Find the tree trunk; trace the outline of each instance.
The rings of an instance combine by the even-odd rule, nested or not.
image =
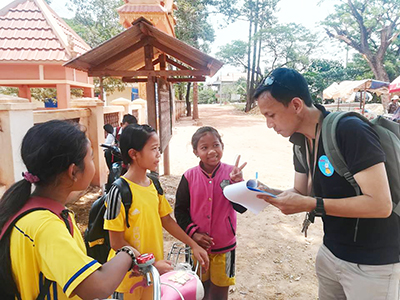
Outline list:
[[[178,98],[179,100],[183,100],[183,93],[182,89],[178,84]]]
[[[251,108],[252,95],[250,91],[250,82],[251,62],[251,47],[252,27],[252,22],[253,24],[252,17],[252,11],[250,12],[249,21],[249,27],[248,44],[247,63],[247,73],[246,100],[246,104],[245,111],[248,112]],[[249,1],[249,5],[251,8],[252,1]]]
[[[382,60],[378,60],[375,54],[370,57],[366,57],[368,63],[370,67],[374,74],[376,80],[387,82],[390,82],[389,77],[384,67],[383,58]],[[385,113],[387,110],[387,108],[389,104],[390,100],[388,95],[382,95],[381,98],[384,111]]]
[[[198,104],[198,84],[199,83],[195,82],[193,84],[193,114],[192,119],[196,120],[199,119]]]
[[[257,41],[258,40],[254,39],[253,44],[253,55],[252,62],[251,75],[249,93],[250,91],[250,96],[249,111],[253,106],[253,98],[252,96],[254,91],[255,79],[255,75],[257,59]],[[256,4],[254,16],[255,17],[254,30],[253,37],[257,34],[258,30],[258,0],[256,2]]]
[[[190,92],[191,82],[188,82],[187,86],[186,97],[186,108],[187,112],[186,116],[191,116],[191,109],[190,96]]]
[[[259,38],[258,43],[258,55],[256,68],[257,72],[256,82],[259,83],[263,76],[263,75],[259,74],[261,73],[260,63],[261,55],[261,50],[262,42],[261,38]],[[260,30],[262,29],[260,26]]]

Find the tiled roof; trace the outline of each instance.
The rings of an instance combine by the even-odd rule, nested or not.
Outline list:
[[[166,13],[166,10],[160,5],[138,5],[126,4],[117,9],[117,11],[120,13]]]
[[[80,55],[91,49],[90,48],[43,0],[16,0],[0,10],[0,61],[67,61],[72,58],[75,54]]]

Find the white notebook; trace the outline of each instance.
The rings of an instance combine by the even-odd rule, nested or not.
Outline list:
[[[272,197],[276,197],[276,196],[267,192],[257,189],[258,183],[257,185],[257,180],[252,179],[252,180],[243,181],[238,183],[228,185],[224,188],[223,192],[226,198],[235,203],[242,205],[255,214],[257,214],[265,208],[269,204],[262,199],[258,198],[257,199],[257,195],[262,194],[267,194]]]

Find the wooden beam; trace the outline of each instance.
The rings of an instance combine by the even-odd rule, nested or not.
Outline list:
[[[140,23],[139,27],[141,32],[144,34],[144,35],[153,37],[153,33],[149,30],[150,28],[149,24],[144,23]],[[154,25],[150,25],[153,27],[154,27]]]
[[[204,77],[195,77],[193,78],[167,78],[167,81],[172,83],[183,82],[202,82],[206,81],[206,78]]]
[[[153,60],[152,64],[153,62],[153,66],[154,65],[158,64],[160,62],[158,57],[157,59]],[[142,67],[136,70],[138,71],[145,70],[146,69],[144,65],[143,67]]]
[[[122,80],[124,82],[130,83],[137,82],[146,82],[149,80],[146,78],[135,78],[127,77],[123,77]]]
[[[189,70],[189,68],[185,66],[184,65],[177,62],[171,59],[167,56],[166,59],[167,62],[172,65],[180,69],[185,70]]]
[[[151,75],[147,75],[148,77],[146,85],[146,92],[148,124],[154,128],[157,132],[157,130],[156,104],[155,85],[154,79],[156,79]],[[146,70],[139,72],[154,72],[154,67],[152,62],[153,58],[153,45],[144,45],[144,54],[145,66]]]
[[[202,82],[206,81],[206,78],[204,77],[194,77],[192,78],[167,78],[167,81],[172,83],[183,82]],[[122,80],[124,82],[130,83],[141,82],[147,82],[148,79],[146,78],[137,78],[123,77]]]
[[[158,60],[160,64],[160,70],[166,70],[166,57],[165,53],[160,53],[160,56],[159,54]]]
[[[100,76],[106,77],[111,76],[130,77],[145,76],[149,77],[153,76],[160,77],[160,76],[164,77],[181,76],[204,76],[209,75],[210,71],[208,70],[148,70],[134,71],[112,70],[92,70],[88,72],[88,76],[97,77],[102,77]]]
[[[193,60],[188,57],[184,56],[180,53],[174,50],[154,39],[152,39],[151,41],[150,39],[151,44],[155,47],[169,55],[170,55],[187,64],[197,69],[204,69],[207,67]]]
[[[132,53],[140,49],[144,46],[149,42],[149,38],[143,38],[138,42],[122,51],[118,53],[117,53],[106,60],[93,67],[94,68],[89,69],[89,72],[92,71],[105,69],[108,66],[127,56]]]

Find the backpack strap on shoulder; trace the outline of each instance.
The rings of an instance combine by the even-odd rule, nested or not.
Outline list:
[[[352,174],[350,172],[337,144],[336,132],[338,123],[343,117],[350,116],[355,116],[369,123],[368,119],[361,115],[357,113],[353,112],[332,112],[327,115],[323,121],[322,126],[322,138],[323,142],[324,150],[330,162],[338,174],[346,179],[352,186],[355,190],[357,195],[360,195],[361,193],[360,189]]]
[[[129,216],[129,210],[131,206],[132,202],[132,195],[131,190],[129,184],[123,177],[120,177],[112,183],[120,190],[122,202],[123,204],[125,209],[126,217],[126,223],[128,229],[130,226],[128,218]]]
[[[0,240],[14,225],[18,220],[27,214],[33,211],[38,210],[48,210],[56,215],[65,223],[67,228],[73,237],[73,228],[72,221],[68,213],[68,210],[61,204],[53,200],[47,198],[37,197],[31,197],[23,207],[13,216],[6,222],[1,231],[0,236]]]
[[[45,278],[44,279],[44,283],[36,300],[44,300],[48,293],[49,293],[50,288],[51,284],[55,281],[50,281],[49,279]]]
[[[159,180],[158,175],[157,173],[147,173],[146,176],[150,179],[151,179],[159,195],[163,195],[164,193],[161,184]]]

